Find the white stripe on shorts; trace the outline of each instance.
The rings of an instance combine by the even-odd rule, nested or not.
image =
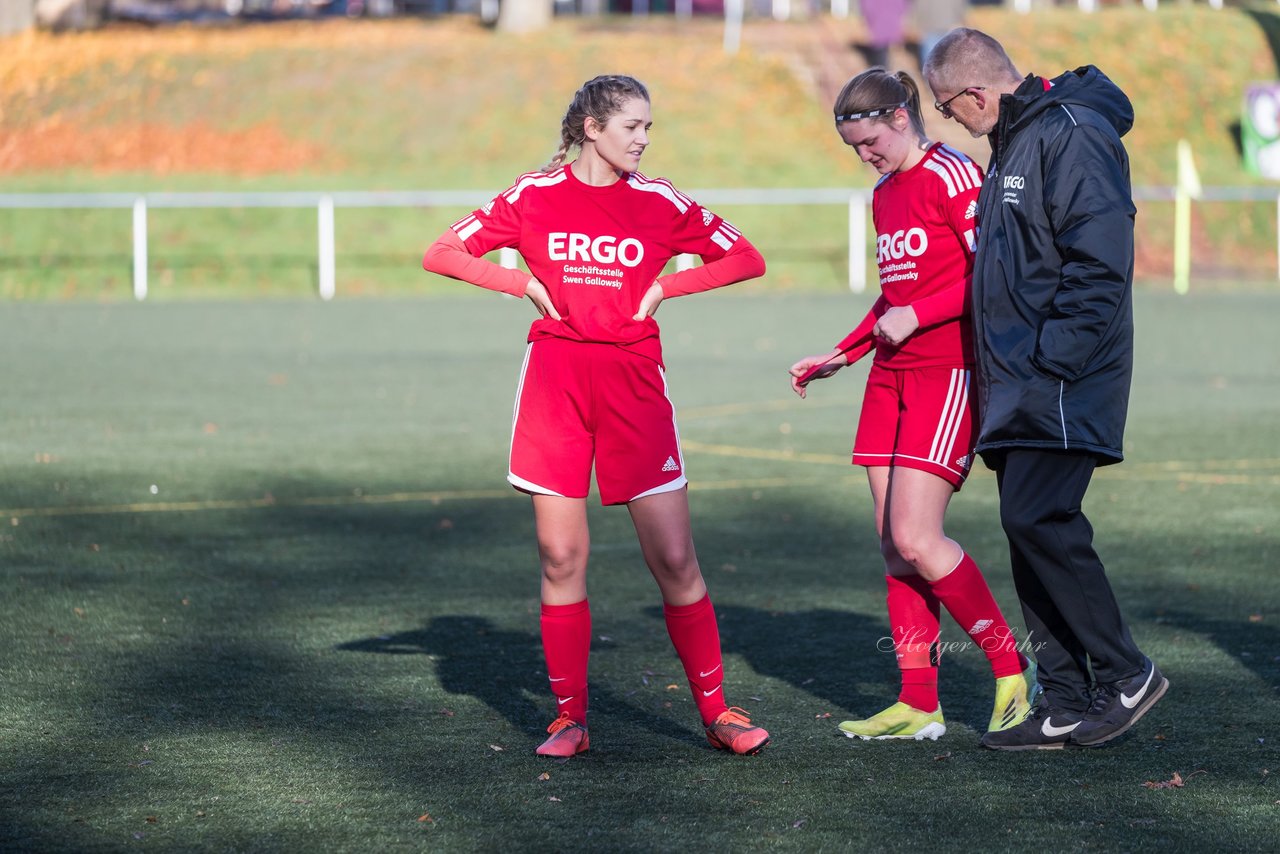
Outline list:
[[[952,369],[950,384],[929,456],[929,460],[950,470],[954,470],[951,460],[956,440],[967,404],[969,377],[969,371],[962,369]]]
[[[664,395],[671,407],[673,432],[675,437],[681,473],[678,477],[667,483],[648,490],[633,497],[629,501],[653,495],[677,490],[687,485],[686,468],[675,415],[675,408],[670,399],[669,388],[665,376],[665,371],[659,366],[655,365],[662,381]]]
[[[512,457],[514,449],[514,439],[525,377],[534,344],[530,342],[527,346],[526,353],[520,372],[513,408],[511,440],[509,446],[509,471],[507,477],[508,482],[517,488],[530,493],[541,494],[563,497],[562,494],[526,480],[516,475],[512,469]]]

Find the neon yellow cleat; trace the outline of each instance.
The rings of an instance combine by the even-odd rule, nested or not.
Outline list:
[[[936,740],[946,732],[946,728],[941,707],[932,712],[926,712],[899,702],[867,719],[841,722],[838,727],[847,737],[867,740],[904,739],[921,740],[925,739]]]
[[[1026,669],[1021,673],[996,679],[996,695],[988,732],[997,732],[1012,728],[1023,722],[1030,714],[1040,689],[1036,677],[1036,666],[1034,662],[1029,662]]]

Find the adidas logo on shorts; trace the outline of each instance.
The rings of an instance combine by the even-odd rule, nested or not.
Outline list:
[[[662,467],[663,472],[679,471],[679,466],[676,462],[670,455]]]
[[[993,625],[993,621],[989,619],[980,619],[968,630],[968,634],[974,635]]]

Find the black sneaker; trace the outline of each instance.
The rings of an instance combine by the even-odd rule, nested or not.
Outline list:
[[[983,747],[995,750],[1038,750],[1061,749],[1067,746],[1073,734],[1082,724],[1082,717],[1080,713],[1053,708],[1041,697],[1028,716],[1019,724],[1007,729],[985,733],[979,741]]]
[[[1092,704],[1085,714],[1082,722],[1070,738],[1074,744],[1087,747],[1101,745],[1123,734],[1145,714],[1167,691],[1170,683],[1151,660],[1147,659],[1142,671],[1137,675],[1123,682],[1099,685],[1095,692]]]

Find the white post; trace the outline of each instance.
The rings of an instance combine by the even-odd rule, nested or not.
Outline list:
[[[1277,238],[1278,256],[1280,256],[1280,194],[1277,197]],[[1280,278],[1280,269],[1278,269],[1278,278]]]
[[[499,250],[499,260],[500,266],[509,269],[517,269],[518,252],[513,248],[507,247]]]
[[[1219,10],[1223,9],[1223,4],[1222,0],[1209,0],[1209,4],[1212,9]]]
[[[321,196],[318,207],[318,230],[319,254],[318,263],[319,295],[321,299],[327,301],[332,299],[335,293],[335,238],[334,205],[332,196]]]
[[[789,20],[791,12],[789,0],[772,0],[772,17],[779,22]]]
[[[866,197],[861,193],[857,193],[850,197],[849,208],[849,285],[852,292],[861,293],[865,291],[867,283],[866,270]]]
[[[1175,192],[1175,218],[1173,270],[1175,293],[1187,294],[1189,287],[1191,257],[1190,246],[1191,214],[1191,195],[1180,185]]]
[[[144,198],[138,197],[133,204],[133,293],[136,300],[141,301],[146,298],[148,289],[147,226],[147,206]]]
[[[1143,0],[1143,4],[1145,8],[1149,11],[1158,11],[1158,0]]]
[[[1031,11],[1031,0],[1014,0],[1013,8],[1016,13],[1026,14]]]
[[[1082,12],[1089,13],[1096,11],[1097,5],[1096,0],[1079,0],[1078,4],[1079,8]]]
[[[743,14],[743,0],[725,0],[724,5],[725,22],[723,40],[723,51],[727,54],[736,54],[740,45]]]
[[[831,16],[838,19],[846,19],[849,15],[849,0],[831,0]]]
[[[676,256],[676,271],[680,272],[694,268],[694,255],[687,253],[683,253]]]

